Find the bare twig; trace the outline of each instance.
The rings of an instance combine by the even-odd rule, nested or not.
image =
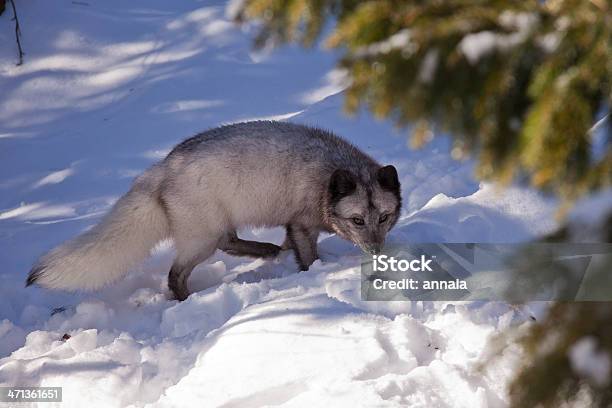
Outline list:
[[[19,60],[17,64],[15,65],[19,66],[23,64],[23,59],[24,53],[22,48],[20,39],[21,35],[20,25],[19,22],[15,4],[14,0],[10,0],[12,7],[14,15],[13,19],[15,22],[15,32],[16,40],[18,48],[19,56]]]

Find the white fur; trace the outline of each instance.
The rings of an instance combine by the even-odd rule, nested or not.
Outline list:
[[[157,169],[153,168],[136,180],[131,190],[117,202],[109,214],[97,225],[87,232],[54,249],[41,258],[32,270],[31,278],[35,283],[48,288],[68,290],[95,290],[120,278],[149,255],[151,248],[158,242],[168,236],[169,231],[167,218],[159,202],[153,199],[158,183]]]
[[[263,121],[235,124],[209,130],[181,143],[162,161],[138,178],[129,192],[119,200],[108,216],[91,230],[51,251],[36,264],[27,282],[55,289],[75,290],[79,289],[94,290],[117,280],[149,255],[150,249],[163,238],[172,238],[178,253],[169,275],[169,286],[179,300],[187,297],[186,281],[193,267],[206,259],[218,248],[233,249],[227,237],[246,226],[286,226],[302,268],[307,268],[316,258],[316,236],[320,230],[333,231],[354,242],[365,245],[375,241],[382,244],[386,233],[396,220],[399,198],[380,189],[374,176],[381,166],[363,152],[329,132],[296,124]],[[328,192],[331,174],[338,168],[350,171],[357,183],[369,186],[370,196],[364,191],[342,205],[349,213],[342,221],[329,218],[333,211]],[[376,212],[368,211],[367,221],[376,228],[357,228],[349,219],[356,210],[373,207],[370,198],[377,207]],[[383,229],[378,221],[382,210],[394,212],[393,220]]]

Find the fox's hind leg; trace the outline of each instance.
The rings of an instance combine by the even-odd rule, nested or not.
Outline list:
[[[168,276],[168,286],[176,298],[181,301],[186,299],[189,295],[189,291],[187,287],[187,281],[193,269],[212,255],[215,251],[222,234],[211,231],[200,231],[196,234],[185,234],[183,229],[183,233],[174,237],[177,254]]]
[[[178,263],[174,263],[171,268],[168,278],[168,286],[174,296],[175,299],[181,301],[185,300],[189,296],[189,292],[187,288],[186,282],[193,269],[196,265],[182,265]]]
[[[308,228],[298,224],[290,224],[286,226],[287,232],[287,238],[294,250],[296,260],[301,270],[306,271],[318,257],[317,246],[317,240],[319,233],[317,229]]]
[[[280,246],[271,243],[263,242],[251,241],[240,239],[235,231],[230,231],[219,243],[219,249],[232,255],[268,258],[277,256],[281,250]]]

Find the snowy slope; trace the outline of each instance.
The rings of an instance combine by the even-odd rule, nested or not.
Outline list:
[[[272,53],[252,51],[250,33],[227,22],[223,2],[140,0],[122,2],[117,0],[57,1],[32,0],[18,3],[26,53],[26,65],[15,67],[15,49],[11,46],[0,47],[0,385],[33,385],[64,386],[64,406],[164,406],[249,407],[272,406],[446,406],[485,407],[506,406],[505,386],[517,355],[505,355],[482,371],[479,364],[488,351],[487,341],[520,316],[504,304],[378,303],[359,300],[359,251],[333,235],[320,238],[321,258],[308,272],[297,274],[293,255],[286,253],[271,261],[238,258],[219,253],[197,268],[189,283],[194,294],[184,303],[167,300],[166,275],[172,260],[171,242],[159,245],[152,258],[117,285],[93,294],[69,294],[22,287],[30,266],[38,255],[93,225],[128,188],[133,177],[160,158],[178,141],[218,124],[256,118],[288,119],[329,128],[354,142],[382,162],[395,164],[400,171],[404,200],[403,217],[388,239],[392,241],[429,242],[516,242],[553,229],[553,205],[532,192],[515,186],[502,192],[473,180],[471,163],[451,160],[446,139],[439,138],[419,152],[407,149],[404,134],[364,113],[352,119],[342,115],[342,83],[333,67],[336,56],[318,49],[283,48]],[[284,235],[280,229],[243,231],[241,235],[279,243]],[[0,18],[0,44],[13,44],[13,24],[6,14]]]

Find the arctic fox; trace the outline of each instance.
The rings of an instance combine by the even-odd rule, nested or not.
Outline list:
[[[218,249],[236,255],[273,258],[283,249],[292,249],[300,269],[305,271],[317,258],[317,238],[320,231],[332,232],[356,244],[368,253],[379,253],[388,231],[397,223],[401,207],[400,184],[394,166],[382,166],[351,144],[328,131],[287,122],[255,121],[223,126],[206,131],[180,143],[165,158],[138,177],[129,191],[119,199],[108,215],[92,229],[54,249],[39,259],[29,274],[27,285],[35,283],[48,288],[70,290],[94,290],[118,279],[147,257],[157,242],[172,238],[176,249],[176,257],[169,273],[168,286],[178,301],[188,298],[187,280],[193,268],[208,258]],[[246,226],[286,226],[286,238],[282,247],[275,244],[242,240],[235,231]]]

